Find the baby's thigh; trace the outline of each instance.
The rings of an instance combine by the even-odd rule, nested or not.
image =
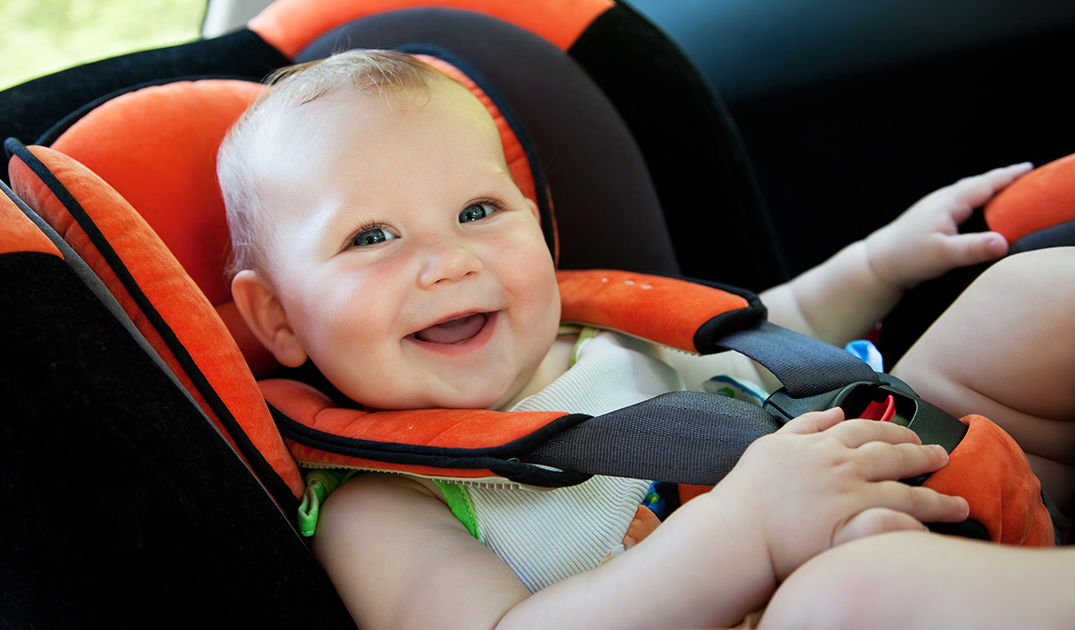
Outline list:
[[[1062,446],[1070,453],[1075,440],[1075,402],[1075,286],[1075,247],[1062,247],[1023,253],[1001,260],[980,276],[924,334],[892,371],[922,396],[957,416],[980,412],[1000,424],[1027,450]]]
[[[1036,627],[1072,627],[1075,602],[1069,595],[1070,582],[1062,577],[1069,574],[1073,555],[1053,549],[1030,549],[992,544],[922,532],[897,532],[862,538],[831,549],[806,562],[778,588],[764,614],[760,628],[857,628],[1020,628],[1030,623]]]

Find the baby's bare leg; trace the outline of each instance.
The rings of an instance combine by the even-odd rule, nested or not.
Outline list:
[[[1070,597],[1070,586],[1075,564],[1075,548],[1029,548],[998,545],[922,532],[898,532],[858,539],[822,553],[800,567],[778,588],[765,612],[760,628],[812,628],[835,630],[842,628],[974,628],[978,630],[1025,627],[1046,628],[1075,628],[1075,598]]]
[[[918,394],[958,417],[979,412],[1001,426],[1022,446],[1046,491],[1066,512],[1075,506],[1075,314],[1075,247],[1063,247],[1018,254],[996,263],[976,280],[915,344],[891,372],[909,384]]]

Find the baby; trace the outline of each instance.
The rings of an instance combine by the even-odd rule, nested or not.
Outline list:
[[[291,70],[237,124],[221,149],[218,169],[234,238],[232,295],[252,331],[285,367],[312,361],[340,392],[369,409],[454,408],[523,409],[551,392],[582,407],[563,410],[598,414],[624,405],[617,392],[572,398],[560,391],[587,354],[628,361],[633,400],[699,383],[719,372],[762,381],[767,377],[742,356],[700,357],[653,348],[615,334],[561,331],[557,282],[534,202],[524,197],[509,174],[496,125],[481,102],[455,80],[406,55],[377,51],[354,51]],[[530,559],[482,545],[459,517],[459,504],[493,502],[480,487],[464,489],[411,476],[372,473],[355,476],[329,497],[322,510],[313,548],[360,627],[679,627],[732,625],[765,604],[789,574],[835,545],[881,532],[924,529],[920,522],[958,522],[967,517],[966,501],[894,481],[937,470],[948,461],[943,448],[920,445],[914,433],[890,423],[843,419],[839,409],[804,415],[754,444],[729,476],[709,493],[684,505],[643,541],[611,561],[582,563],[561,577],[523,584]],[[887,313],[907,288],[954,267],[1000,257],[1008,246],[998,234],[957,235],[957,225],[976,208],[1031,167],[1020,164],[964,180],[924,198],[892,224],[843,250],[824,264],[762,295],[774,322],[840,345],[862,334]],[[917,388],[916,371],[975,334],[968,328],[942,335],[936,346],[912,349],[898,374]],[[935,390],[947,404],[983,411],[979,383],[943,373]],[[554,512],[579,497],[567,489],[544,492],[506,491]],[[599,478],[586,482],[620,502],[624,491],[639,492],[634,479],[611,485]],[[1048,448],[1041,459],[1058,466],[1058,488],[1070,481],[1070,464]],[[499,517],[524,525],[531,502],[510,510],[495,499]],[[600,504],[598,521],[624,510]],[[630,518],[613,526],[612,539],[622,538]],[[1037,406],[1042,423],[1058,411]],[[997,398],[1000,408],[1026,402]],[[801,597],[801,586],[782,599]]]

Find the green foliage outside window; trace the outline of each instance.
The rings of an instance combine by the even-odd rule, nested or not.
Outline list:
[[[199,38],[207,0],[0,0],[0,24],[4,25],[4,35],[0,39],[0,89],[72,66],[134,51],[182,43]]]

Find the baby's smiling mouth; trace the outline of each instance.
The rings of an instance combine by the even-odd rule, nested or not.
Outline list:
[[[414,337],[418,340],[429,343],[444,344],[459,344],[467,342],[479,334],[485,326],[488,318],[486,313],[476,313],[440,323],[413,333]]]

